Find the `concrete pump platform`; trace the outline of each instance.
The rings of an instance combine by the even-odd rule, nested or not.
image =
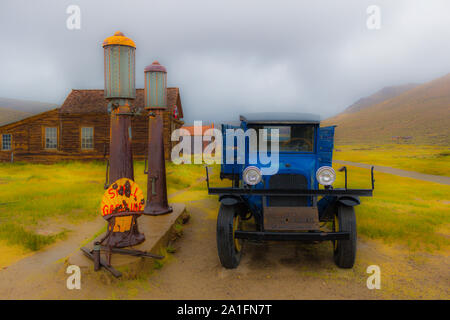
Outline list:
[[[158,216],[151,216],[143,215],[138,218],[139,231],[145,235],[145,241],[136,246],[126,248],[144,251],[151,253],[164,255],[165,251],[161,252],[172,239],[176,237],[177,233],[174,227],[177,222],[181,224],[187,220],[189,216],[185,208],[185,204],[181,203],[172,203],[173,212],[169,214]],[[122,273],[122,277],[127,278],[136,276],[140,271],[149,270],[154,263],[155,259],[151,258],[129,256],[113,253],[111,260],[111,265]],[[79,250],[78,250],[68,257],[67,262],[70,265],[78,265],[83,273],[87,273],[94,272],[94,268],[93,261],[88,258]],[[105,234],[101,234],[89,243],[83,246],[89,249],[93,248],[94,242],[102,238]],[[103,268],[98,272],[103,273],[110,273]],[[105,256],[102,252],[102,257],[105,258]],[[108,223],[105,220],[105,225]]]

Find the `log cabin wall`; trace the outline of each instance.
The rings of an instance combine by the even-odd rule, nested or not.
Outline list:
[[[52,110],[0,127],[0,161],[23,161],[28,162],[51,163],[63,160],[101,160],[109,156],[109,143],[110,131],[109,118],[102,90],[73,90],[69,95],[61,108]],[[132,117],[132,147],[134,159],[141,160],[147,156],[148,140],[148,119],[146,112],[142,110],[141,115]],[[183,125],[183,121],[173,118],[173,109],[169,107],[163,116],[164,126],[164,143],[166,160],[170,159],[171,149],[178,142],[171,142],[171,136],[172,131],[179,128]],[[93,127],[93,149],[81,149],[81,127]],[[57,128],[57,149],[45,149],[45,127]],[[176,104],[182,117],[181,102],[177,88],[169,88],[168,99],[174,107]],[[2,150],[1,139],[1,134],[11,134],[12,138],[11,145],[11,150]],[[137,106],[143,101],[143,96],[139,101],[139,96],[143,94],[143,89],[138,89]],[[88,107],[96,103],[96,107]]]
[[[51,161],[58,155],[58,151],[53,149],[45,149],[45,142],[44,133],[46,127],[56,128],[57,132],[57,143],[60,144],[60,139],[58,135],[60,131],[59,109],[55,109],[0,127],[0,135],[7,134],[11,134],[11,150],[4,150],[2,145],[0,149],[0,161],[27,161],[33,162],[36,159],[44,160],[41,162],[47,162],[46,158]]]
[[[82,157],[93,158],[91,157],[99,158],[103,158],[106,152],[108,154],[107,149],[105,150],[109,145],[109,116],[106,114],[62,114],[60,115],[62,126],[61,137],[62,135],[61,151],[64,152],[74,154],[78,154]],[[93,149],[82,149],[81,144],[81,131],[83,127],[93,127]]]

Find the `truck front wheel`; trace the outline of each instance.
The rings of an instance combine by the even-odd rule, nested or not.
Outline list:
[[[235,206],[221,204],[220,207],[217,220],[217,245],[219,258],[222,266],[228,269],[236,268],[239,265],[241,257],[241,251],[242,247],[241,240],[235,238],[235,232],[240,226],[240,217],[237,213]]]
[[[341,268],[352,268],[354,264],[356,255],[357,239],[356,222],[356,218],[355,214],[354,207],[342,205],[339,205],[334,221],[333,226],[333,230],[337,232],[341,232],[345,231],[350,233],[350,237],[349,240],[337,240],[333,241],[334,253],[334,260],[336,265]]]

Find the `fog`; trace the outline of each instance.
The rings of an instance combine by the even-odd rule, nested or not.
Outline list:
[[[385,86],[425,82],[450,72],[450,1],[372,1],[357,0],[351,1],[261,1],[207,0],[115,1],[98,0],[46,1],[2,0],[0,4],[1,47],[0,52],[0,97],[62,103],[71,89],[103,89],[103,39],[120,30],[136,42],[137,88],[143,88],[143,68],[156,59],[168,68],[168,85],[180,87],[185,119],[190,124],[193,120],[218,121],[238,120],[238,113],[256,111],[316,112],[325,118],[341,111],[361,97],[369,95]],[[66,22],[70,15],[65,12],[70,5],[77,5],[81,11],[80,29],[67,29]],[[366,11],[371,4],[380,7],[380,29],[369,29],[366,22],[372,15]]]

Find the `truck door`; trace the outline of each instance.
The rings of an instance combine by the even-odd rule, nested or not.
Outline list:
[[[327,127],[320,127],[318,133],[318,168],[322,166],[332,166],[332,155],[334,144],[334,136],[335,126],[331,126]]]
[[[241,127],[227,124],[222,124],[221,128],[223,140],[222,152],[222,156],[221,173],[224,176],[228,176],[236,174],[239,174],[239,166],[236,159],[237,157],[236,143],[236,139],[233,140],[235,140],[233,145],[227,147],[226,144],[226,130],[229,129],[238,129]],[[227,155],[230,153],[234,154],[233,155],[233,164],[228,164],[226,163]]]

